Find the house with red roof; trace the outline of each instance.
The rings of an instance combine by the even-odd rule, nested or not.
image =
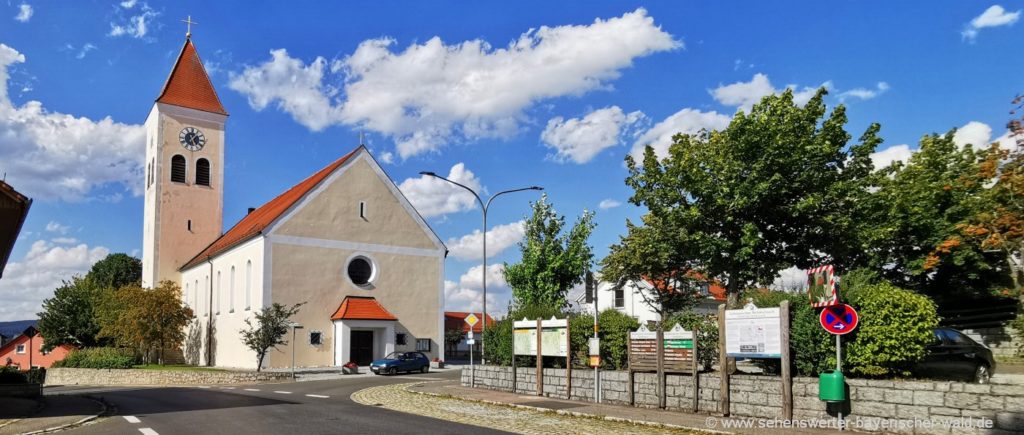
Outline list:
[[[653,295],[658,287],[653,280],[630,281],[621,286],[614,283],[600,280],[600,274],[590,274],[586,281],[584,291],[577,295],[575,302],[583,312],[593,313],[595,297],[597,302],[597,308],[599,312],[609,309],[614,309],[632,317],[645,324],[660,320],[659,315],[645,300],[653,300]],[[727,300],[726,288],[714,280],[700,280],[701,276],[690,273],[691,277],[697,278],[701,285],[697,288],[699,300],[693,311],[702,314],[712,314],[717,312],[717,307]]]
[[[188,363],[235,368],[256,368],[256,355],[242,343],[239,332],[256,312],[277,302],[284,305],[303,304],[291,320],[303,326],[295,340],[271,352],[264,361],[265,368],[290,366],[293,351],[297,367],[340,366],[352,361],[364,365],[393,351],[420,351],[431,357],[443,357],[443,299],[445,246],[363,145],[331,161],[311,175],[294,177],[298,183],[258,207],[250,208],[240,220],[223,233],[223,194],[226,181],[225,126],[228,115],[201,61],[193,41],[188,36],[146,120],[146,167],[144,185],[143,285],[149,288],[167,280],[180,284],[184,301],[196,313],[182,349]]]
[[[445,360],[469,360],[470,345],[468,344],[470,325],[465,321],[471,312],[451,311],[445,311],[444,316],[444,327],[446,338],[451,331],[456,331],[462,335],[461,340],[456,343],[451,343],[446,340],[445,347]],[[478,320],[472,329],[475,340],[473,347],[475,354],[479,358],[482,342],[482,333],[484,329],[484,320]],[[486,317],[486,326],[491,327],[495,324],[494,319],[488,315]],[[477,312],[474,314],[478,319],[484,319],[483,313]]]
[[[34,326],[29,326],[20,334],[5,342],[0,348],[0,366],[16,367],[21,370],[27,370],[31,368],[48,368],[58,361],[63,360],[75,347],[68,345],[61,345],[49,351],[43,351],[44,338]]]

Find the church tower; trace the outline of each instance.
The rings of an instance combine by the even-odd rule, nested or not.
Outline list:
[[[149,288],[164,280],[179,282],[179,268],[219,237],[222,229],[225,127],[228,115],[221,103],[189,35],[145,123],[146,130],[145,193],[142,286]]]

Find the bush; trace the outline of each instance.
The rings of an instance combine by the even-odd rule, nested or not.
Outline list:
[[[0,366],[0,384],[24,384],[28,382],[28,377],[17,368],[12,366]]]
[[[54,364],[53,367],[77,368],[120,369],[129,369],[138,364],[139,360],[133,351],[128,349],[104,347],[94,348],[81,349],[73,351],[62,360]]]
[[[935,304],[928,297],[884,283],[866,286],[850,295],[849,303],[857,309],[860,316],[860,322],[856,330],[844,337],[845,346],[844,365],[852,373],[868,376],[905,376],[910,374],[910,368],[926,354],[926,346],[934,340],[934,330],[938,325],[938,317]]]
[[[718,323],[714,316],[706,316],[691,312],[684,312],[669,317],[665,325],[666,330],[673,328],[676,324],[680,324],[684,329],[691,331],[695,329],[698,331],[697,336],[698,342],[697,359],[703,370],[710,370],[718,359],[718,344],[719,338]]]

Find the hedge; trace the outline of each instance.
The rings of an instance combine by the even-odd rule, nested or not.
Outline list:
[[[70,353],[62,360],[54,364],[53,367],[80,368],[117,369],[129,369],[139,363],[139,360],[134,352],[128,349],[107,347],[99,347],[74,350]]]

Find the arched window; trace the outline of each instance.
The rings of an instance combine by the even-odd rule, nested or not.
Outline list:
[[[185,158],[181,155],[173,155],[171,163],[171,181],[175,182],[186,183],[186,162]]]
[[[210,311],[209,300],[209,293],[208,289],[209,283],[209,276],[205,276],[203,283],[203,291],[202,295],[204,308],[203,312],[205,317],[209,316]]]
[[[210,164],[208,160],[204,158],[199,158],[196,163],[196,178],[195,182],[197,185],[210,186]]]
[[[221,273],[219,270],[216,277],[217,281],[216,280],[215,295],[215,314],[218,315],[220,314],[221,300],[220,302],[222,290],[221,279]]]
[[[250,310],[251,306],[251,286],[252,264],[250,259],[246,264],[245,287],[245,310]]]
[[[184,303],[188,306],[190,303],[190,284],[186,282],[185,284],[184,295],[183,294]],[[195,308],[193,307],[189,306],[191,307],[189,308]]]
[[[235,267],[231,266],[229,278],[229,313],[234,313],[235,309],[234,297],[235,287]]]
[[[199,285],[198,280],[195,280],[193,288],[194,290],[192,294],[193,300],[193,306],[195,311],[194,314],[198,317],[199,311],[198,301],[199,295]]]

